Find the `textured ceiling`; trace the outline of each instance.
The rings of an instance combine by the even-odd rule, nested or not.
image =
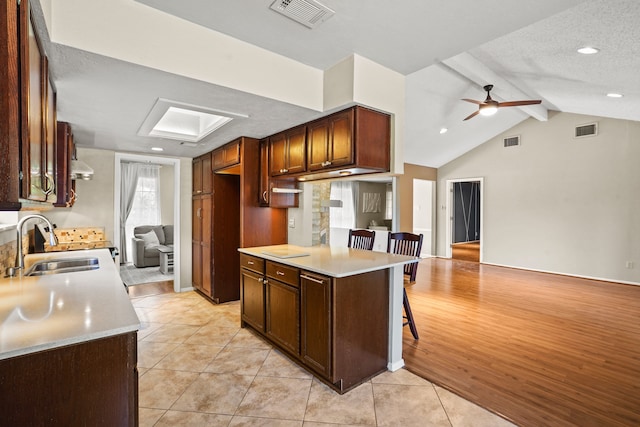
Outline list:
[[[268,9],[273,0],[236,0],[232,2],[213,2],[209,0],[134,0],[199,26],[206,27],[322,70],[355,53],[406,75],[405,162],[438,167],[529,117],[521,108],[501,109],[496,116],[462,121],[475,108],[459,98],[484,99],[483,84],[492,83],[497,86],[492,93],[497,100],[543,99],[541,108],[527,113],[543,118],[546,109],[640,121],[640,24],[640,0],[526,0],[515,2],[511,0],[463,0],[452,2],[417,0],[393,2],[378,0],[322,1],[337,13],[313,31]],[[241,135],[263,137],[323,114],[316,111],[95,54],[62,45],[47,43],[53,76],[58,92],[59,119],[72,122],[78,145],[146,153],[158,141],[135,135],[150,106],[158,97],[176,99],[221,110],[246,112],[251,117],[232,122],[206,139],[204,146],[194,148],[172,143],[164,154],[193,157]],[[585,44],[601,48],[597,56],[580,56],[575,50]],[[612,90],[626,94],[623,99],[609,99],[603,95]],[[440,127],[447,127],[450,131],[440,136]]]

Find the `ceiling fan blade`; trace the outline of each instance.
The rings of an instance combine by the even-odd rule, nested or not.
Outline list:
[[[462,120],[464,121],[468,120],[472,118],[478,114],[479,114],[479,110],[476,111],[468,116],[464,119]]]
[[[500,102],[498,106],[501,107],[509,107],[516,106],[533,105],[540,104],[542,100],[524,100],[522,101],[521,101]]]
[[[461,99],[461,100],[475,104],[480,105],[484,104],[483,103],[483,102],[471,99]]]

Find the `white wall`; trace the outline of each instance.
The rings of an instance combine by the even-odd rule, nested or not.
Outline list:
[[[160,169],[160,200],[161,224],[165,225],[170,224],[174,224],[174,167],[171,165],[163,165]]]
[[[483,248],[483,262],[531,269],[640,284],[640,166],[640,122],[635,122],[555,112],[546,123],[529,119],[439,169],[437,194],[437,254],[445,255],[445,183],[448,179],[484,177]],[[573,137],[575,126],[596,121],[600,124],[598,136],[577,139]],[[502,138],[520,134],[522,143],[520,147],[503,148]],[[626,268],[629,261],[634,268]]]

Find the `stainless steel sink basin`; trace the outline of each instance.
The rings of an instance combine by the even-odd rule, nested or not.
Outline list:
[[[37,262],[30,267],[25,273],[25,276],[37,276],[72,272],[85,271],[99,269],[99,265],[98,258],[92,257],[86,257],[84,258],[75,258],[53,259],[45,260]]]

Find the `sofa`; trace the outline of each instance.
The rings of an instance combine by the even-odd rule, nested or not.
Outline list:
[[[132,240],[132,260],[135,267],[147,267],[160,265],[160,248],[173,248],[174,229],[173,225],[142,225],[134,228]]]

